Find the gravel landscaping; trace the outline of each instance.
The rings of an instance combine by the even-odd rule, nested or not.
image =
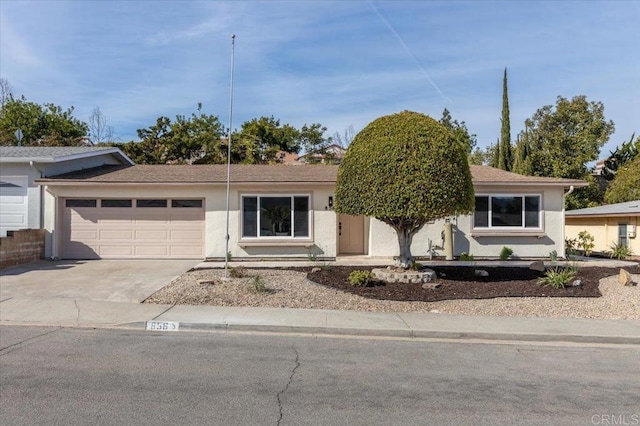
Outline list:
[[[582,286],[558,289],[538,285],[539,273],[523,268],[486,268],[490,277],[475,277],[472,268],[455,267],[441,268],[436,267],[438,288],[428,290],[417,284],[389,284],[375,283],[370,287],[352,287],[347,280],[349,272],[355,269],[370,271],[371,267],[355,267],[335,266],[311,272],[312,268],[270,269],[246,269],[244,277],[223,281],[224,272],[219,269],[204,269],[189,271],[147,299],[144,303],[195,305],[236,306],[347,310],[382,312],[428,312],[475,315],[620,319],[640,320],[640,286],[622,286],[618,280],[619,268],[588,267],[579,269],[577,278],[582,281]],[[636,283],[640,280],[640,266],[627,268]],[[255,275],[260,277],[256,284]]]

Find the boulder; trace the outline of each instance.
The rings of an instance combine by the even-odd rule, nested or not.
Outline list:
[[[630,273],[624,269],[620,269],[619,280],[620,283],[624,286],[631,286],[633,285],[633,281]]]
[[[535,261],[530,264],[529,269],[532,270],[542,272],[546,271],[545,270],[544,262],[542,261]]]
[[[427,282],[426,284],[425,282],[422,286],[423,289],[430,290],[435,289],[441,287],[441,285],[440,283],[432,282]]]

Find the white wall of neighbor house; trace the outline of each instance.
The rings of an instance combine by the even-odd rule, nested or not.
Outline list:
[[[27,227],[33,229],[40,229],[40,188],[34,184],[34,180],[40,177],[40,173],[28,164],[19,164],[3,163],[0,167],[0,181],[2,176],[9,176],[13,177],[22,176],[27,177]]]
[[[540,194],[542,201],[542,229],[537,236],[515,234],[511,231],[494,230],[494,235],[488,236],[472,235],[473,215],[452,216],[449,219],[454,226],[454,255],[458,256],[464,252],[479,257],[498,257],[504,245],[513,249],[514,256],[525,258],[536,258],[547,257],[555,249],[560,257],[564,252],[564,240],[563,235],[564,219],[563,215],[564,191],[562,187],[542,187],[536,186],[512,188],[514,187],[479,186],[475,188],[476,194],[501,194],[505,195]],[[370,219],[368,248],[370,256],[397,256],[399,252],[398,240],[394,229],[379,220]],[[425,225],[414,237],[411,249],[413,256],[428,256],[429,239],[435,245],[442,247],[442,236],[445,220],[441,219]],[[436,255],[444,255],[443,249],[438,249]]]

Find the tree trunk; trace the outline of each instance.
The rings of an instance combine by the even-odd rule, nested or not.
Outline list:
[[[398,236],[399,248],[399,252],[398,265],[405,269],[411,268],[413,264],[413,257],[410,250],[413,236],[416,233],[409,229],[404,228],[400,229],[395,229]]]

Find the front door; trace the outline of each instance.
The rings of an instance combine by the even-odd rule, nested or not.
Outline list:
[[[340,214],[338,226],[339,241],[338,254],[365,254],[364,216],[355,216]]]

